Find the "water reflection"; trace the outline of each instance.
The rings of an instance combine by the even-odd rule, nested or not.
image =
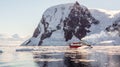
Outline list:
[[[115,55],[111,55],[108,53],[104,52],[100,52],[92,51],[93,52],[88,51],[80,50],[82,51],[77,50],[73,50],[72,52],[68,50],[69,51],[63,52],[44,52],[46,53],[42,52],[44,53],[38,52],[33,52],[33,57],[34,61],[38,66],[39,67],[120,67],[120,55],[116,55],[115,53]]]
[[[67,67],[120,67],[120,55],[111,55],[107,53],[97,52],[88,53],[84,55],[80,52],[77,52],[73,53],[65,53],[66,55],[64,59],[64,62]]]
[[[63,52],[59,53],[55,52],[56,53],[52,52],[44,53],[37,52],[33,52],[33,55],[34,61],[38,66],[39,67],[64,67],[63,59],[64,53]]]
[[[85,55],[81,55],[81,53],[77,52],[73,53],[65,53],[64,64],[68,67],[88,67],[89,65],[89,63],[86,58],[88,57]]]
[[[109,65],[107,66],[112,67],[120,67],[120,55],[112,55],[108,58],[110,58],[108,63]]]
[[[6,48],[2,49],[4,52],[0,54],[0,67],[120,67],[120,53],[119,49],[115,49],[116,47],[112,50],[110,50],[114,48],[113,47],[111,48],[100,49],[96,47],[95,47],[91,49],[69,49],[65,47],[63,51],[63,47],[52,47],[54,48],[50,47],[51,48],[47,47],[44,47],[47,49],[42,48],[38,48],[37,46],[37,49],[35,48],[30,47],[31,50],[31,48],[34,50],[30,51],[19,51],[11,50],[11,51],[9,50],[5,47]],[[29,49],[28,47],[26,48],[22,48],[25,49]],[[12,47],[11,49],[13,49]],[[21,50],[21,47],[20,48]],[[59,48],[61,49],[58,49]]]
[[[72,52],[68,50],[69,51],[63,52],[50,52],[46,53],[48,52],[43,53],[45,52],[42,53],[38,51],[39,52],[33,52],[33,57],[35,62],[38,66],[39,67],[90,67],[90,62],[94,62],[94,60],[89,60],[88,57],[89,52],[82,51],[72,50]]]
[[[16,53],[12,54],[14,53],[8,54],[4,53],[0,55],[0,67],[36,67],[35,63],[34,63],[32,58],[31,55],[32,54],[26,53]],[[30,56],[27,56],[28,55]]]

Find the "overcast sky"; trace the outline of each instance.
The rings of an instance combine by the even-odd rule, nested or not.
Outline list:
[[[119,5],[120,7],[120,0],[0,0],[0,34],[18,34],[24,36],[32,35],[34,30],[37,26],[41,18],[43,12],[49,7],[55,5],[66,3],[74,3],[76,1],[80,2],[79,3],[84,5],[88,7],[89,8],[100,8],[110,10],[118,10],[120,9]]]

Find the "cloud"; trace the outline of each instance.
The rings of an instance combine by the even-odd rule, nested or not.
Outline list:
[[[21,36],[17,34],[9,35],[4,34],[0,34],[0,46],[4,46],[8,45],[12,46],[13,45],[19,45],[29,38],[31,36]]]

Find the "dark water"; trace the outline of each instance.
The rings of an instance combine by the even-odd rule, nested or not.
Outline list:
[[[47,47],[0,47],[0,50],[4,51],[2,52],[4,53],[0,53],[0,67],[120,67],[120,51],[119,46],[115,47],[114,46],[104,47],[100,46],[102,47],[93,47],[92,49],[86,48],[74,49],[70,49],[70,48],[66,46],[66,47],[61,46],[53,47],[45,46]]]

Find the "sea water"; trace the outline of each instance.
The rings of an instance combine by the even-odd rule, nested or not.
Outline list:
[[[72,49],[67,46],[39,46],[41,47],[30,46],[24,47],[26,46],[1,46],[0,49],[0,51],[3,51],[0,54],[0,67],[120,67],[120,46],[93,46],[93,48],[87,48],[81,47],[77,49]]]

